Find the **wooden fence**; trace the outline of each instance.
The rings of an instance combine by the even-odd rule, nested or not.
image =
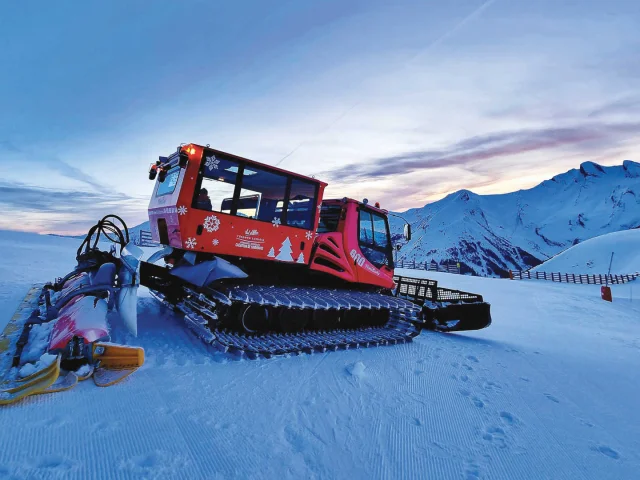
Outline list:
[[[607,283],[612,284],[623,284],[634,280],[640,276],[640,273],[621,275],[593,274],[552,273],[548,272],[534,272],[528,271],[510,271],[510,279],[517,280],[533,279],[567,283],[586,284],[602,285]]]
[[[460,274],[460,268],[459,263],[450,264],[444,265],[440,265],[435,262],[415,262],[415,260],[410,261],[400,260],[396,262],[396,268],[417,269],[421,270],[443,272],[447,273]]]

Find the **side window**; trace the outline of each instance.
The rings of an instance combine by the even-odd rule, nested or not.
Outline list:
[[[372,213],[373,222],[373,226],[374,244],[378,247],[386,249],[389,245],[389,238],[387,234],[387,229],[386,222],[384,217],[376,213]]]
[[[201,187],[195,192],[192,207],[196,209],[232,214],[242,217],[255,219],[280,225],[286,224],[290,226],[307,229],[312,229],[317,198],[317,187],[315,183],[295,178],[244,162],[227,159],[221,154],[217,156],[212,152],[204,156],[200,172]],[[238,197],[234,198],[237,183],[240,183]],[[289,197],[287,202],[287,192],[289,192]]]
[[[176,166],[169,170],[163,183],[158,182],[158,187],[156,193],[156,198],[164,195],[172,194],[176,187],[179,177],[181,171],[180,167]]]
[[[199,191],[195,192],[193,205],[193,208],[224,213],[230,213],[239,167],[238,162],[214,157],[216,155],[212,154],[205,158],[203,162],[202,183]]]
[[[360,213],[360,244],[373,244],[373,226],[372,222],[371,213],[367,211],[361,210]]]
[[[238,210],[238,215],[281,224],[286,192],[287,182],[287,177],[276,173],[267,171],[252,165],[247,165],[244,169],[242,180]]]
[[[318,228],[318,233],[322,233],[333,232],[337,231],[338,229],[342,207],[341,205],[327,205],[323,204],[321,208],[319,221]]]
[[[315,184],[295,178],[291,180],[291,188],[289,198],[289,202],[287,210],[287,225],[302,228],[309,229],[313,228],[313,215],[315,210],[317,186]]]

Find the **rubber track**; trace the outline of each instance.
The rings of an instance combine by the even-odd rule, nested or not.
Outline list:
[[[411,341],[421,331],[420,306],[406,300],[382,294],[310,288],[287,289],[280,287],[250,286],[243,287],[237,286],[226,292],[229,299],[249,304],[268,305],[291,308],[330,310],[335,309],[350,309],[363,310],[384,308],[390,310],[390,317],[385,326],[321,331],[306,331],[295,333],[273,333],[252,335],[217,329],[209,329],[208,324],[216,322],[215,303],[211,298],[194,292],[176,305],[169,303],[160,292],[151,291],[155,297],[170,308],[180,311],[184,316],[184,321],[201,339],[222,351],[251,358],[267,358],[277,355],[324,352],[329,350],[348,349],[400,344]]]

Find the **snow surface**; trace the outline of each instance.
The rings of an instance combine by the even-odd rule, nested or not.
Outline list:
[[[460,262],[479,275],[505,276],[507,270],[526,270],[570,247],[589,238],[616,231],[625,230],[640,226],[640,164],[628,160],[617,166],[605,167],[586,161],[580,167],[556,176],[530,189],[500,195],[479,195],[463,189],[440,200],[400,214],[412,225],[413,239],[400,250],[398,258],[415,262],[448,261]],[[394,235],[401,235],[404,223],[396,217],[390,217],[390,226]]]
[[[53,327],[53,323],[46,323],[39,325],[33,325],[29,334],[28,342],[25,346],[21,355],[20,363],[34,362],[38,361],[43,353],[48,347],[50,335]]]
[[[141,289],[139,336],[133,339],[115,319],[112,341],[144,346],[147,361],[140,370],[115,387],[99,388],[87,380],[68,392],[32,397],[0,410],[0,429],[4,439],[0,453],[0,478],[234,478],[599,479],[637,479],[640,462],[640,386],[636,378],[640,367],[640,293],[637,282],[612,287],[614,303],[600,301],[598,286],[512,281],[428,272],[443,285],[481,293],[492,305],[493,325],[484,331],[462,334],[425,333],[408,345],[253,361],[236,361],[215,353],[184,328],[178,318]],[[0,324],[6,323],[31,284],[62,275],[72,267],[77,241],[0,232],[0,245],[10,245],[16,250],[3,261],[0,279]],[[426,272],[399,271],[408,276]]]
[[[33,363],[27,363],[22,366],[19,370],[19,377],[22,378],[27,377],[39,371],[52,364],[56,360],[57,356],[48,353],[44,353]]]
[[[635,229],[611,233],[593,238],[570,248],[531,270],[538,271],[569,273],[584,273],[604,274],[608,272],[612,252],[614,255],[611,264],[611,274],[629,274],[640,272],[640,229]]]

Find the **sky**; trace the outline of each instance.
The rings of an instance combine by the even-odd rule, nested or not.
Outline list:
[[[589,160],[608,166],[640,158],[640,2],[633,0],[393,0],[260,0],[156,2],[131,0],[2,2],[0,6],[0,171],[0,228],[62,234],[82,234],[105,213],[119,213],[132,226],[144,221],[153,184],[146,175],[150,164],[182,143],[199,143],[329,182],[325,197],[366,197],[388,209],[401,210],[421,206],[462,188],[479,193],[502,193],[529,187]]]

